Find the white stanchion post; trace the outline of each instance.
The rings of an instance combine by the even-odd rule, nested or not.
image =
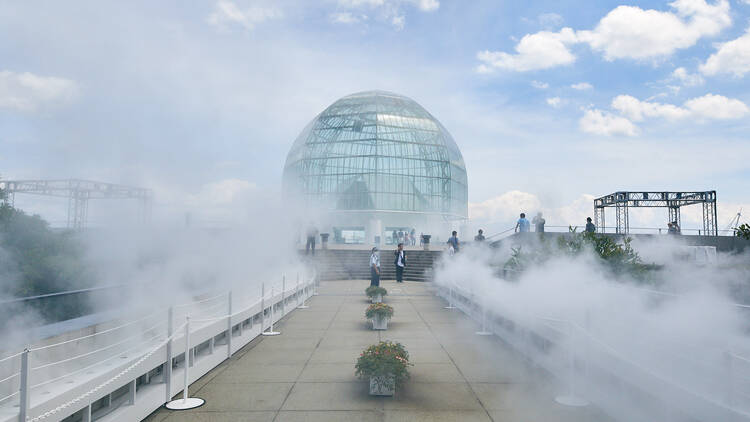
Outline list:
[[[261,293],[261,332],[262,334],[265,330],[265,282],[262,282]]]
[[[231,358],[232,354],[232,292],[231,289],[228,293],[227,324],[227,359]]]
[[[189,336],[190,330],[190,317],[186,315],[185,332],[184,336],[185,338],[185,350],[184,373],[184,382],[183,395],[182,399],[173,400],[167,403],[166,407],[171,410],[183,410],[192,409],[201,406],[205,403],[205,400],[198,398],[190,398],[188,393],[189,383],[189,372],[190,340]]]
[[[484,336],[489,336],[493,333],[487,330],[486,319],[486,310],[484,305],[481,305],[481,314],[482,322],[481,331],[476,332],[475,334],[477,335]]]
[[[272,284],[271,291],[271,304],[270,323],[270,327],[269,331],[264,331],[261,335],[268,336],[275,336],[280,334],[280,332],[278,332],[274,331],[274,300],[275,292],[274,287]]]
[[[285,315],[285,303],[286,301],[285,294],[286,278],[284,274],[282,277],[282,281],[281,302],[281,317],[282,319]]]
[[[314,275],[312,281],[313,291],[312,295],[315,296],[319,295],[318,294],[317,289],[319,280],[316,273],[316,275]]]
[[[30,394],[29,385],[29,354],[30,352],[27,347],[22,353],[21,358],[21,367],[20,376],[19,395],[20,399],[19,408],[19,422],[26,422],[29,408],[29,392]]]
[[[174,327],[173,323],[174,315],[174,310],[171,305],[168,310],[167,336],[169,337],[166,346],[166,359],[163,368],[166,392],[166,396],[165,403],[170,401],[172,398],[172,361],[173,359],[172,338]]]
[[[453,287],[452,284],[449,288],[448,306],[444,307],[444,309],[453,309],[457,308],[453,305]]]
[[[589,402],[575,394],[575,357],[573,333],[573,328],[570,321],[566,321],[565,328],[567,347],[568,375],[568,394],[564,395],[560,395],[555,398],[555,401],[560,404],[573,407],[580,407],[587,406]]]
[[[307,296],[306,297],[307,289],[307,283],[305,283],[302,288],[301,295],[302,293],[302,303],[296,308],[299,309],[305,309],[310,308],[305,304],[306,300]],[[299,273],[297,273],[297,278],[298,286],[300,281]]]

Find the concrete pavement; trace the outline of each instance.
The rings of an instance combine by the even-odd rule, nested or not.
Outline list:
[[[363,315],[368,302],[363,293],[370,281],[322,281],[318,296],[309,301],[310,309],[295,311],[277,326],[280,336],[259,338],[192,385],[191,396],[204,398],[207,404],[194,410],[177,412],[161,409],[150,416],[147,421],[416,421],[559,421],[564,422],[611,421],[594,407],[572,408],[559,405],[553,399],[562,389],[555,385],[555,380],[529,365],[498,338],[476,336],[477,326],[457,310],[445,310],[443,301],[432,294],[430,283],[408,282],[401,285],[387,280],[382,284],[390,292],[385,301],[394,307],[394,315],[386,331],[373,331]],[[368,395],[368,384],[354,377],[354,364],[361,350],[381,339],[399,341],[405,345],[412,361],[411,380],[392,397],[372,397]]]

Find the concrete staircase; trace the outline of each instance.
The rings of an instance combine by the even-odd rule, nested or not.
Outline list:
[[[315,257],[307,256],[316,266],[322,280],[337,280],[370,279],[369,263],[370,251],[353,249],[328,249],[326,250],[316,250]],[[433,262],[437,261],[441,255],[442,251],[407,250],[408,265],[404,272],[404,280],[415,281],[430,281],[432,277]],[[381,280],[395,280],[395,271],[393,249],[380,250],[381,262]],[[300,254],[304,255],[304,249]]]

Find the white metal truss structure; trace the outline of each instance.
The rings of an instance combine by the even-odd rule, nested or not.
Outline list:
[[[67,227],[76,230],[81,230],[86,227],[88,212],[88,204],[90,199],[135,199],[141,202],[141,218],[144,222],[149,220],[152,201],[152,191],[148,189],[95,181],[76,179],[65,179],[61,180],[18,180],[0,181],[0,189],[6,192],[5,202],[14,205],[16,193],[56,197],[68,199]]]

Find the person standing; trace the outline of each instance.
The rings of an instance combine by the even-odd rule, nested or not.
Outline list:
[[[529,232],[530,230],[530,225],[529,221],[525,218],[525,213],[521,213],[514,230],[514,232]]]
[[[406,253],[403,248],[403,244],[399,242],[397,249],[394,254],[395,258],[394,263],[396,271],[396,282],[401,283],[403,282],[403,274],[406,264],[407,260]]]
[[[311,223],[307,230],[306,237],[307,237],[306,248],[306,256],[311,249],[313,257],[315,254],[315,250],[316,238],[318,234],[317,228]]]
[[[596,227],[592,222],[592,221],[591,217],[587,217],[586,221],[587,221],[586,225],[585,226],[585,232],[590,233],[595,233],[596,229]]]
[[[411,241],[411,245],[414,246],[416,245],[416,232],[414,228],[412,228],[410,234]]]
[[[453,252],[456,253],[459,251],[459,240],[457,236],[457,231],[452,231],[452,236],[449,238],[447,243],[453,248]]]
[[[474,238],[475,242],[484,242],[486,238],[485,237],[483,234],[483,230],[479,228],[478,233]]]
[[[373,247],[371,251],[370,261],[371,277],[371,286],[379,286],[380,272],[380,259],[377,247]]]
[[[535,231],[539,233],[543,233],[545,231],[544,228],[546,222],[544,218],[542,217],[542,213],[540,212],[533,218],[532,222],[535,226]]]

